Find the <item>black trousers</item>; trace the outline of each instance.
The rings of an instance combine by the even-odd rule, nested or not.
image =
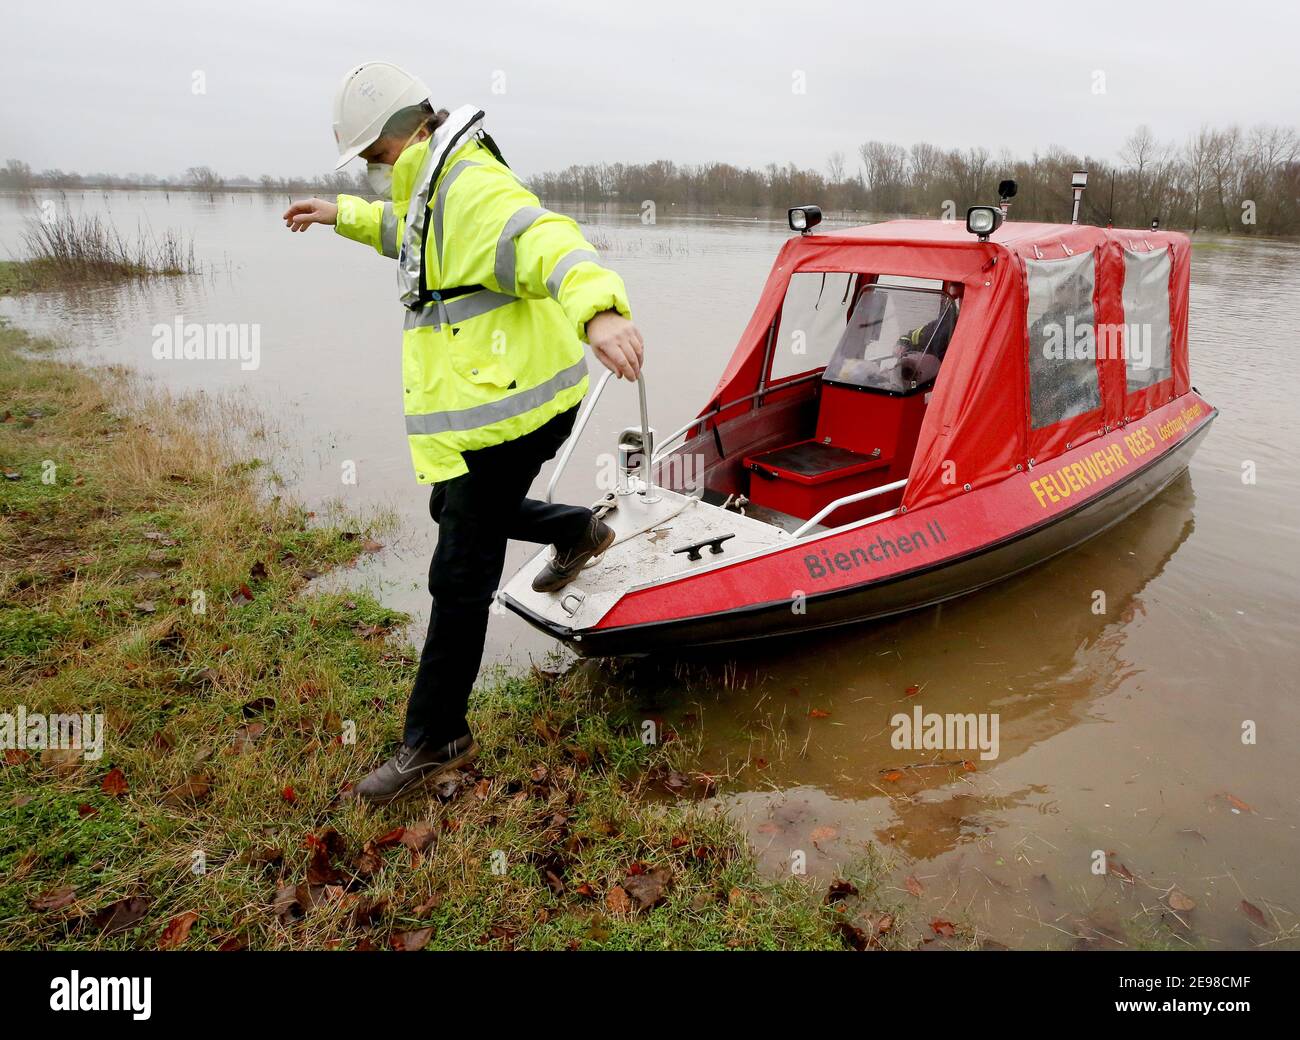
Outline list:
[[[570,434],[578,411],[576,406],[523,437],[463,455],[469,472],[432,488],[430,514],[440,529],[429,573],[429,589],[433,599],[428,631],[407,708],[404,742],[412,746],[450,741],[469,731],[466,715],[468,701],[482,658],[491,604],[501,578],[508,539],[568,546],[582,537],[592,517],[591,509],[532,500],[526,496],[542,465],[555,454]]]

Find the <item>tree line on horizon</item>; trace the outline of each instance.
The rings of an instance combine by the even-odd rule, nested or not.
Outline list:
[[[856,165],[842,152],[831,153],[824,172],[773,163],[760,170],[721,163],[682,165],[663,160],[644,164],[583,164],[529,178],[530,187],[544,199],[639,206],[648,199],[661,211],[667,205],[775,210],[802,204],[819,204],[824,210],[961,219],[969,205],[996,202],[999,181],[1015,179],[1018,190],[1010,209],[1012,219],[1067,222],[1072,206],[1071,173],[1081,169],[1090,173],[1080,219],[1088,223],[1147,228],[1157,219],[1162,227],[1276,235],[1300,235],[1300,138],[1292,127],[1259,126],[1245,130],[1235,125],[1222,129],[1202,128],[1181,146],[1159,141],[1148,126],[1140,126],[1124,143],[1116,162],[1055,148],[1021,159],[1004,150],[996,157],[986,148],[946,149],[924,142],[907,147],[874,139],[858,147]]]
[[[640,207],[648,200],[657,206],[714,207],[735,211],[780,210],[792,205],[818,204],[828,212],[960,218],[969,205],[996,202],[999,181],[1014,178],[1019,189],[1011,207],[1012,219],[1065,222],[1072,211],[1071,173],[1080,168],[1090,173],[1080,218],[1087,223],[1146,228],[1157,219],[1164,228],[1300,236],[1300,137],[1294,128],[1274,126],[1202,128],[1181,145],[1161,141],[1144,124],[1123,143],[1116,160],[1078,155],[1057,146],[1021,159],[1004,149],[995,157],[987,148],[946,149],[924,142],[906,146],[871,139],[858,147],[855,163],[841,150],[830,154],[824,172],[774,162],[758,170],[725,163],[679,164],[665,160],[641,164],[607,163],[580,164],[524,179],[543,200]],[[338,171],[315,178],[223,177],[207,166],[190,167],[179,179],[143,174],[79,174],[53,170],[34,172],[28,164],[11,158],[0,171],[0,190],[112,188],[372,194],[362,173]]]
[[[177,177],[133,173],[125,174],[92,173],[84,174],[54,169],[35,172],[28,163],[10,158],[0,170],[0,190],[25,192],[43,189],[65,191],[92,188],[112,189],[177,190],[207,192],[239,190],[284,193],[319,191],[330,193],[372,194],[363,173],[339,171],[313,177],[274,177],[269,175],[224,177],[208,166],[193,166]]]

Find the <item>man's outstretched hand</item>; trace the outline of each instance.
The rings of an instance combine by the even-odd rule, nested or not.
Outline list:
[[[336,204],[319,198],[313,198],[292,203],[283,215],[286,227],[295,233],[307,230],[314,223],[332,225],[336,223],[338,208]]]
[[[641,335],[634,324],[615,311],[609,310],[595,315],[587,322],[586,331],[588,341],[595,355],[602,364],[620,378],[634,380],[638,377],[642,365],[644,345]]]

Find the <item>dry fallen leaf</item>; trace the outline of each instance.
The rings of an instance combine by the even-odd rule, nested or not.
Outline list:
[[[267,728],[264,722],[253,722],[247,725],[238,727],[235,732],[231,753],[238,756],[251,749],[262,736]]]
[[[909,875],[904,882],[906,890],[913,896],[919,897],[924,891],[924,885],[913,875]]]
[[[413,913],[418,917],[422,917],[438,907],[443,901],[443,894],[440,892],[434,892],[427,900],[415,907]]]
[[[609,910],[615,913],[627,913],[631,907],[631,901],[627,893],[621,886],[615,885],[607,893],[605,901]]]
[[[31,901],[32,907],[37,910],[48,911],[62,909],[74,903],[76,899],[74,887],[70,886],[53,889]]]
[[[150,902],[147,898],[138,896],[121,899],[95,914],[93,918],[94,924],[107,936],[127,931],[141,921],[147,912]]]
[[[400,826],[375,839],[370,844],[376,849],[384,849],[401,843],[405,835],[405,828]]]
[[[413,854],[421,852],[433,842],[436,836],[436,829],[435,824],[426,821],[413,824],[405,827],[399,840],[401,844],[411,850]]]
[[[951,938],[955,936],[955,926],[950,922],[937,918],[931,921],[931,929],[938,935],[947,938]]]
[[[1174,910],[1178,912],[1190,912],[1196,908],[1197,903],[1179,889],[1175,888],[1169,893],[1168,900],[1169,906]]]
[[[199,918],[198,912],[187,911],[172,918],[164,930],[159,941],[159,948],[165,950],[177,948],[185,943],[194,924]]]
[[[273,911],[282,925],[289,925],[303,918],[310,902],[309,898],[305,906],[299,892],[307,886],[284,885],[277,889],[272,904]]]
[[[120,767],[113,767],[101,782],[101,789],[105,794],[115,797],[124,796],[129,790],[129,785]]]
[[[421,950],[428,943],[433,933],[433,927],[429,927],[421,929],[395,933],[390,938],[390,944],[394,950],[411,952]]]
[[[200,774],[195,774],[188,777],[185,781],[168,791],[163,800],[165,804],[176,808],[194,806],[205,800],[209,795],[211,788],[211,782],[208,777]]]
[[[1247,813],[1254,814],[1255,812],[1252,806],[1231,794],[1225,792],[1224,796],[1233,809],[1240,813]]]
[[[851,948],[858,951],[865,951],[872,948],[874,940],[867,932],[846,920],[836,921],[835,929],[847,945]]]
[[[261,696],[241,705],[241,711],[245,719],[250,719],[258,715],[274,710],[277,703],[275,697]]]
[[[1135,883],[1135,877],[1132,872],[1121,863],[1111,860],[1108,853],[1107,862],[1107,869],[1108,873],[1119,878],[1122,882],[1130,884]]]
[[[1268,928],[1267,920],[1263,912],[1256,906],[1248,901],[1243,899],[1239,906],[1242,913],[1253,923],[1262,928]]]
[[[647,872],[626,878],[622,888],[635,901],[637,910],[648,910],[665,901],[666,897],[665,893],[672,874],[667,867],[657,867]]]

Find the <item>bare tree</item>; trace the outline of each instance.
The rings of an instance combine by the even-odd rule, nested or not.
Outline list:
[[[829,179],[832,184],[838,184],[843,182],[845,178],[845,166],[846,160],[844,152],[836,150],[829,155],[827,162],[827,170]]]
[[[213,190],[220,189],[224,183],[221,177],[208,166],[195,166],[187,169],[186,178],[194,187],[204,190]]]

